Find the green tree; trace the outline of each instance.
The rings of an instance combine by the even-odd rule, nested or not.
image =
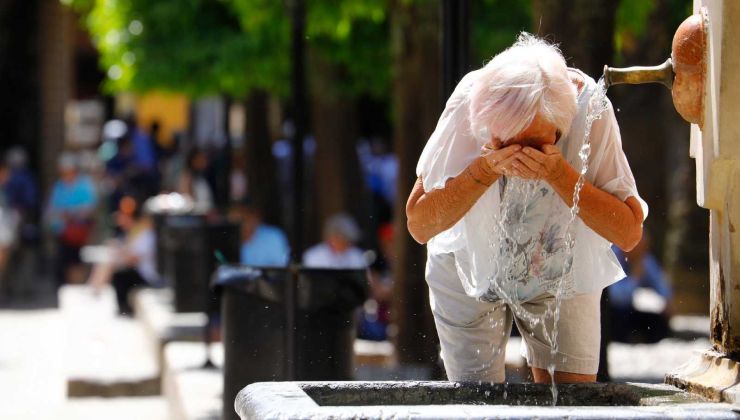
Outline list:
[[[106,88],[111,91],[126,91],[143,92],[154,90],[181,92],[194,97],[211,94],[226,94],[236,97],[243,97],[254,88],[268,88],[280,91],[279,80],[287,74],[288,62],[287,54],[279,54],[280,49],[267,49],[262,39],[245,35],[237,18],[223,2],[203,0],[159,0],[155,2],[144,0],[62,0],[82,14],[83,25],[88,29],[99,52],[101,66],[107,73]]]
[[[473,68],[481,67],[495,55],[511,45],[519,32],[530,31],[531,19],[531,3],[527,1],[493,0],[472,0],[471,5],[471,64]]]
[[[125,91],[144,92],[155,90],[179,92],[194,98],[205,95],[225,95],[246,102],[249,117],[246,128],[247,140],[245,149],[248,179],[252,180],[250,194],[271,222],[277,222],[279,203],[271,190],[276,184],[275,164],[271,152],[269,131],[267,127],[267,94],[284,95],[288,93],[289,57],[289,25],[281,2],[264,1],[159,0],[155,2],[144,0],[62,0],[81,14],[83,26],[90,32],[100,55],[100,65],[107,73],[105,88],[112,92]],[[248,7],[251,13],[238,13]]]

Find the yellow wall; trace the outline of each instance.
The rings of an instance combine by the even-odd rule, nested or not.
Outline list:
[[[186,130],[188,126],[189,112],[189,100],[183,95],[153,92],[136,98],[135,108],[139,127],[148,132],[151,123],[156,120],[160,122],[160,135],[158,140],[162,146],[169,146],[171,142],[173,133]]]

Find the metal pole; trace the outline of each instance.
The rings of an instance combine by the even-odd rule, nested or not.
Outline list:
[[[442,38],[443,78],[443,102],[451,95],[460,79],[467,73],[469,64],[469,0],[442,0],[441,9],[443,28]]]
[[[305,5],[303,0],[292,0],[292,17],[293,21],[292,36],[292,80],[294,135],[292,140],[293,162],[294,173],[293,178],[294,197],[293,208],[293,243],[291,249],[292,261],[285,291],[285,314],[286,320],[285,349],[285,369],[286,380],[296,380],[295,368],[296,356],[295,332],[296,292],[298,280],[299,266],[303,249],[303,225],[304,181],[303,142],[306,132],[305,66],[304,47],[305,25]]]
[[[292,5],[293,22],[292,39],[292,81],[294,136],[292,140],[293,162],[294,171],[293,176],[294,199],[293,214],[293,235],[292,258],[295,263],[300,261],[303,248],[303,216],[304,194],[304,179],[303,142],[306,132],[305,64],[304,49],[305,25],[305,5],[303,0],[293,0]]]

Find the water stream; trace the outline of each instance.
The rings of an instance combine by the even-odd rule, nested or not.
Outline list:
[[[513,255],[519,239],[523,233],[528,207],[523,205],[518,206],[512,200],[522,203],[527,203],[541,190],[543,181],[530,181],[513,178],[504,180],[501,184],[501,212],[495,217],[494,232],[489,237],[489,247],[499,252],[492,252],[492,263],[495,268],[490,280],[492,292],[511,309],[516,317],[528,324],[531,331],[540,326],[550,347],[551,360],[547,370],[551,377],[552,404],[556,406],[558,394],[554,376],[555,372],[555,362],[558,351],[558,324],[562,299],[571,296],[573,281],[567,281],[570,277],[573,260],[573,251],[575,244],[574,225],[579,212],[580,193],[585,182],[591,148],[590,139],[591,128],[594,121],[600,118],[608,106],[603,76],[599,81],[589,101],[588,110],[585,121],[583,142],[578,154],[581,165],[578,179],[573,190],[572,203],[569,209],[569,218],[564,227],[563,243],[565,248],[562,269],[559,276],[546,288],[554,295],[554,299],[548,302],[545,314],[533,314],[524,308],[518,292],[519,280],[512,275],[515,271],[514,264],[522,264],[517,258],[496,258],[496,255]],[[513,224],[515,229],[508,228]]]

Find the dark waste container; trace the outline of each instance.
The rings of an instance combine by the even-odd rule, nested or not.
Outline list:
[[[165,279],[165,255],[166,257],[165,248],[165,231],[167,215],[161,212],[159,213],[152,213],[152,216],[156,240],[155,244],[156,252],[155,268],[160,278]]]
[[[207,223],[205,216],[193,214],[167,216],[162,230],[163,248],[164,278],[174,290],[174,307],[176,312],[207,312],[212,295],[209,285],[210,280],[218,262],[216,252],[220,253],[221,257],[227,261],[238,261],[238,255],[240,242],[239,225],[227,222]]]
[[[352,356],[355,333],[355,310],[364,303],[368,295],[366,270],[274,268],[229,265],[219,267],[215,277],[217,287],[222,293],[222,317],[224,357],[223,419],[239,419],[233,408],[235,396],[244,387],[254,382],[296,380],[351,380],[353,376]]]

